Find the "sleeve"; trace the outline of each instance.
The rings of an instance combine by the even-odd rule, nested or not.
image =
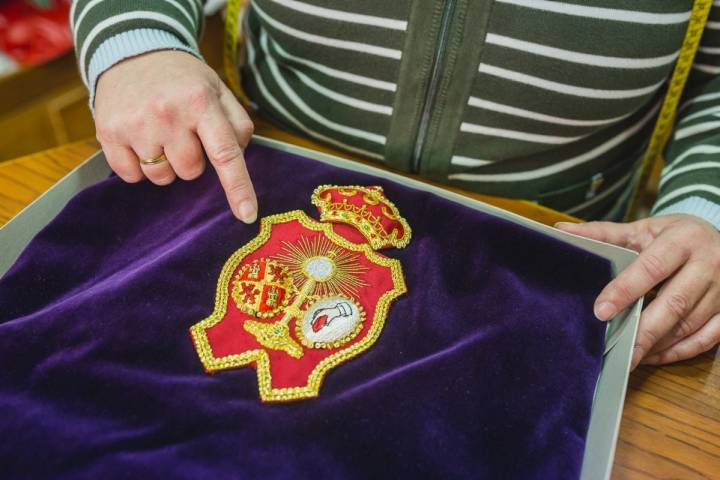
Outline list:
[[[95,87],[97,80],[102,73],[117,63],[127,58],[152,51],[169,49],[189,52],[201,59],[198,47],[198,39],[202,30],[204,21],[202,0],[73,0],[70,15],[70,23],[74,39],[75,49],[81,76],[89,91],[91,110],[94,102]]]
[[[701,217],[720,229],[720,7],[716,1],[712,8],[690,76],[678,114],[674,132],[665,152],[666,165],[661,176],[658,198],[653,209],[653,215],[685,213]]]

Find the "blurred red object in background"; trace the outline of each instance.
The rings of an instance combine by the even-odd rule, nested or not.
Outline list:
[[[70,50],[73,42],[69,26],[69,20],[70,0],[53,0],[47,3],[48,7],[40,7],[27,0],[0,0],[0,75],[5,65],[9,66],[14,63],[21,66],[33,65],[45,62]]]

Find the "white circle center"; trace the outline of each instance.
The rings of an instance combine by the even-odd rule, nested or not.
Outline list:
[[[313,257],[306,262],[304,266],[304,270],[307,276],[315,281],[320,281],[320,282],[328,280],[333,275],[335,267],[332,259],[322,256],[317,257]]]

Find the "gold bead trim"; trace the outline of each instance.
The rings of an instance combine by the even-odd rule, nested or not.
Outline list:
[[[260,232],[256,237],[234,252],[223,267],[218,281],[214,309],[211,315],[191,327],[190,332],[198,355],[206,371],[211,372],[240,367],[255,363],[257,373],[259,393],[262,400],[268,402],[278,402],[291,401],[317,397],[325,376],[331,369],[345,362],[368,349],[376,342],[383,328],[392,301],[407,291],[400,261],[379,255],[369,245],[352,243],[334,232],[331,224],[318,222],[310,218],[301,210],[287,212],[262,218]],[[228,287],[232,274],[243,259],[268,241],[274,224],[285,223],[297,220],[302,226],[312,230],[322,232],[335,244],[349,250],[363,253],[369,261],[390,269],[393,287],[378,299],[371,326],[366,336],[359,341],[329,356],[318,363],[309,376],[307,384],[301,387],[281,388],[273,388],[270,370],[270,360],[265,350],[258,349],[222,357],[215,357],[207,337],[206,330],[217,324],[225,317],[228,300]]]

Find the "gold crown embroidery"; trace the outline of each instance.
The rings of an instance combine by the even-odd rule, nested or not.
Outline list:
[[[397,248],[403,248],[409,243],[411,235],[411,228],[405,219],[401,217],[396,206],[385,197],[380,187],[371,188],[358,186],[346,187],[337,187],[329,185],[324,185],[316,188],[312,195],[311,200],[314,205],[318,207],[321,213],[321,221],[340,222],[352,225],[363,235],[374,249],[390,246]],[[334,201],[332,195],[333,190],[345,197],[361,197],[363,202],[359,205],[348,202],[348,198],[344,198]],[[393,225],[388,228],[387,223]]]

